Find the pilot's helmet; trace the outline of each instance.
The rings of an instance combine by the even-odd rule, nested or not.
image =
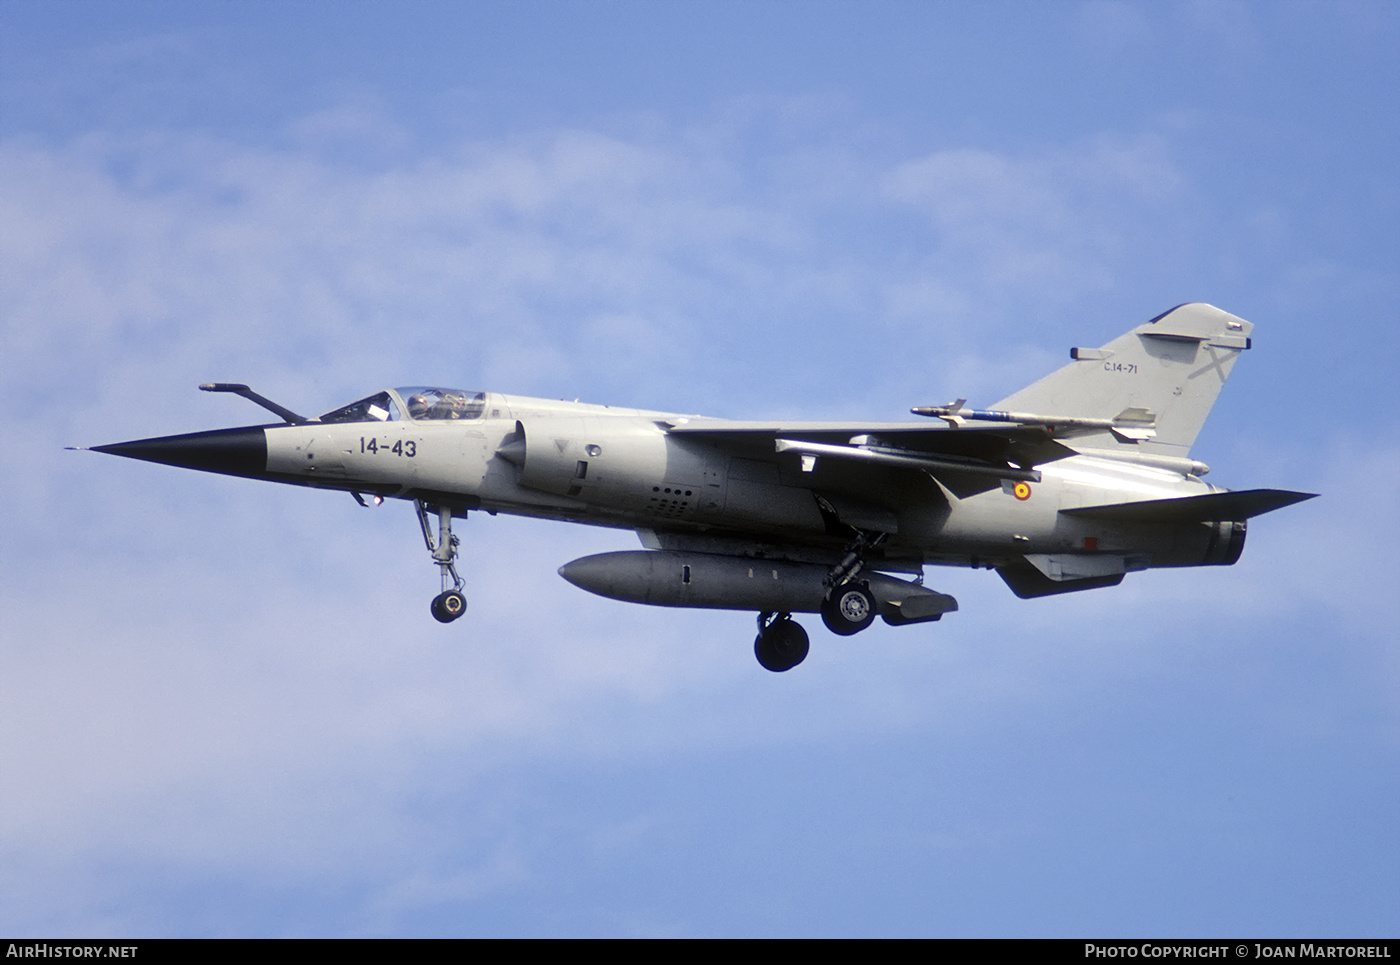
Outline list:
[[[430,404],[426,396],[422,393],[414,393],[407,401],[410,416],[416,419],[424,418],[427,414]]]

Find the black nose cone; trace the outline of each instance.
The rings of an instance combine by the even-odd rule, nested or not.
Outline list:
[[[265,477],[267,465],[267,441],[262,427],[216,430],[133,441],[93,447],[95,451],[174,466],[238,476]]]

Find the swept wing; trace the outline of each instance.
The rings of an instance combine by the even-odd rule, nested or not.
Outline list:
[[[903,423],[779,422],[737,422],[695,419],[663,426],[671,435],[704,441],[738,455],[772,459],[776,454],[793,453],[799,456],[802,472],[812,472],[820,460],[833,460],[856,467],[886,467],[928,473],[960,498],[995,488],[1003,481],[1039,481],[1036,466],[1077,454],[1073,450],[1053,440],[1051,430],[1042,426],[1012,426],[993,428],[955,428]]]

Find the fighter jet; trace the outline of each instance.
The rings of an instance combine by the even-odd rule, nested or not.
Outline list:
[[[964,400],[912,408],[923,420],[880,423],[737,421],[420,385],[387,389],[314,418],[303,417],[240,384],[206,383],[201,390],[239,394],[275,413],[282,422],[95,446],[99,452],[204,471],[347,492],[362,505],[394,498],[411,502],[442,587],[429,609],[443,624],[458,620],[467,608],[452,522],[478,510],[633,530],[644,548],[589,556],[562,565],[559,575],[584,590],[617,600],[663,606],[756,611],[755,657],[768,671],[786,672],[807,657],[810,638],[792,614],[816,612],[835,635],[856,635],[879,617],[896,626],[936,621],[959,606],[954,598],[923,585],[928,564],[994,569],[1017,597],[1032,598],[1117,585],[1130,572],[1155,567],[1231,565],[1241,557],[1248,519],[1316,495],[1275,489],[1227,490],[1203,481],[1209,469],[1189,451],[1237,360],[1251,345],[1252,324],[1204,303],[1180,305],[1098,348],[1073,348],[1070,363],[987,409],[968,408]]]

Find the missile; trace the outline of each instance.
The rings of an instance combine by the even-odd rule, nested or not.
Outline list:
[[[968,409],[964,404],[965,400],[960,399],[946,405],[913,407],[910,411],[917,415],[940,418],[956,428],[968,421],[1003,422],[1026,426],[1037,425],[1052,430],[1107,430],[1125,441],[1141,441],[1155,438],[1156,416],[1152,411],[1137,407],[1127,408],[1111,419],[1050,415],[999,410]]]
[[[594,594],[621,601],[663,606],[744,610],[763,612],[819,612],[828,589],[825,582],[831,569],[824,565],[691,552],[642,550],[606,553],[580,558],[562,566],[558,573],[571,584]],[[859,576],[868,586],[886,623],[901,624],[935,620],[958,607],[955,598],[881,573],[866,571]]]

